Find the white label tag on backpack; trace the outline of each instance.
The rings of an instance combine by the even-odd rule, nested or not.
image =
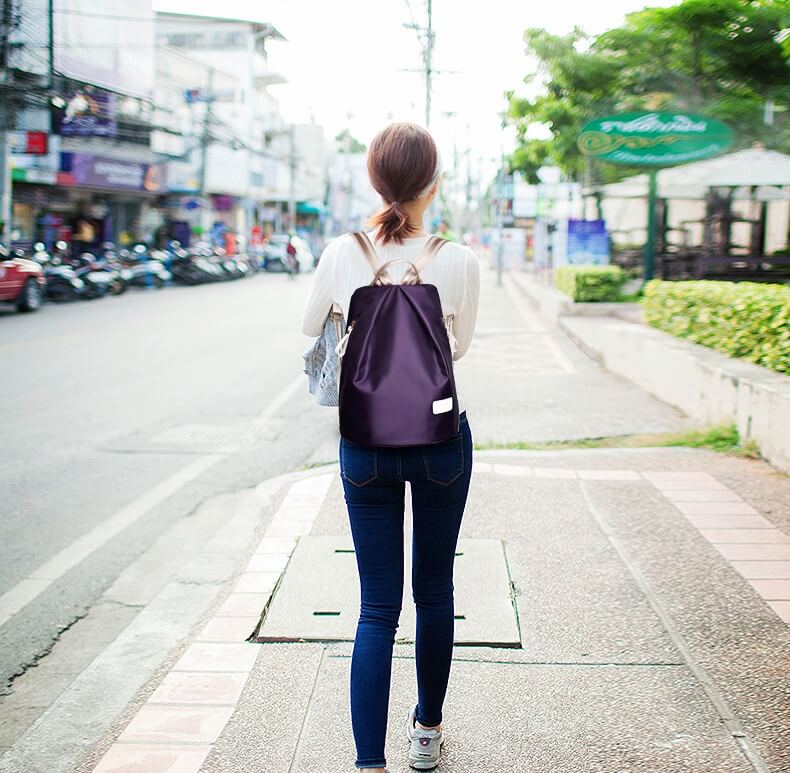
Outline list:
[[[453,408],[453,400],[452,396],[447,398],[433,401],[432,407],[433,411],[433,414],[437,415],[451,411]]]

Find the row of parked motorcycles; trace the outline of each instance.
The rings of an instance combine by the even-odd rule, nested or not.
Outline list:
[[[161,288],[174,284],[192,285],[239,279],[250,275],[259,270],[259,260],[227,255],[224,250],[213,248],[206,243],[198,243],[189,249],[184,249],[179,242],[170,242],[166,250],[153,250],[140,243],[129,249],[116,250],[115,245],[108,242],[99,251],[72,254],[67,243],[60,240],[50,254],[43,243],[36,243],[29,257],[42,266],[46,282],[45,298],[55,302],[62,302],[123,294],[130,287]],[[23,252],[19,257],[26,257]]]

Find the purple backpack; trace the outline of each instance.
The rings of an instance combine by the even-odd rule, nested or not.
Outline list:
[[[339,386],[339,410],[340,434],[346,439],[363,445],[397,447],[438,443],[451,438],[459,432],[459,411],[454,376],[451,346],[436,285],[422,284],[419,273],[447,240],[434,236],[430,237],[417,261],[395,260],[381,265],[370,240],[364,232],[353,233],[374,274],[371,284],[356,289],[350,300],[347,332],[336,348],[341,358]],[[387,266],[398,262],[410,262],[401,284],[395,284],[387,272]]]

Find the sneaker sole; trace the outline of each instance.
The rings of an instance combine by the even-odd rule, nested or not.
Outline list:
[[[440,759],[432,760],[420,759],[414,758],[410,752],[409,759],[409,764],[412,769],[419,770],[432,770],[439,766]],[[440,753],[444,742],[444,738],[440,743]],[[411,745],[411,739],[407,734],[407,739]]]
[[[426,761],[416,761],[410,758],[409,764],[412,769],[419,770],[433,770],[439,766],[439,760],[430,762]]]

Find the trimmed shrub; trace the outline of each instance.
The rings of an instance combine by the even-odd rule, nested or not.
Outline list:
[[[782,373],[790,374],[790,286],[745,282],[709,281],[672,281],[653,280],[645,286],[643,303],[646,321],[653,326],[673,335],[713,348],[728,355],[744,359]]]
[[[578,266],[563,266],[555,269],[555,284],[557,288],[577,302],[614,302],[619,301],[621,288],[626,278],[624,270],[616,266],[582,265]]]

